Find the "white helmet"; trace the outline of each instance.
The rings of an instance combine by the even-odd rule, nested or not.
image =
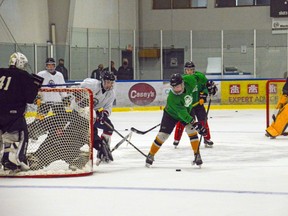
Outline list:
[[[17,52],[13,53],[10,57],[9,64],[9,66],[15,66],[17,68],[24,70],[26,67],[28,63],[28,60],[25,55],[19,52]]]

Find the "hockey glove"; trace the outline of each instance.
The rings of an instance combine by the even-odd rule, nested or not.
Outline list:
[[[207,100],[207,94],[203,92],[200,92],[199,99],[199,105],[203,105]]]
[[[280,97],[280,98],[276,106],[276,109],[282,109],[287,103],[288,96],[284,94]]]
[[[65,107],[69,107],[71,103],[72,97],[70,94],[69,96],[67,96],[63,98],[62,99],[63,104]]]
[[[99,122],[100,124],[104,124],[105,121],[107,121],[109,114],[110,113],[106,110],[100,110],[102,111],[97,111],[96,114],[97,118],[96,116],[96,122]]]
[[[41,103],[42,97],[39,93],[35,98],[34,103],[36,105],[39,107]]]
[[[204,136],[207,135],[207,131],[205,127],[204,128],[200,122],[194,122],[193,124],[192,122],[192,126],[200,135]]]
[[[208,81],[206,85],[207,89],[208,89],[209,95],[215,95],[218,90],[218,89],[213,81]]]

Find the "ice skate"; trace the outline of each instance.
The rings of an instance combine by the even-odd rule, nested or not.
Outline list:
[[[154,159],[154,156],[150,154],[149,153],[146,159],[146,165],[145,166],[149,168],[153,163]]]
[[[194,161],[192,161],[192,165],[196,165],[200,167],[201,167],[201,166],[203,163],[203,161],[202,161],[200,153],[196,153],[195,155],[194,153]]]
[[[178,140],[174,140],[173,144],[175,149],[176,147],[177,149],[179,142]]]
[[[214,145],[213,141],[212,141],[208,139],[205,139],[204,137],[204,143],[206,148],[213,148],[213,143]]]

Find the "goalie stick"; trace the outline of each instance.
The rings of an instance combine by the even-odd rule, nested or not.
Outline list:
[[[138,134],[144,135],[145,134],[151,131],[157,127],[161,125],[162,124],[157,124],[157,125],[145,131],[141,131],[133,127],[132,126],[130,130]]]
[[[119,146],[125,142],[125,141],[130,140],[131,136],[132,136],[132,132],[131,132],[123,138],[121,139],[123,140],[121,140],[115,145],[111,151],[111,154],[114,150],[118,149]]]
[[[147,158],[147,155],[144,153],[133,144],[127,139],[125,140],[135,149],[145,157]],[[120,137],[125,138],[123,135],[114,128],[108,123],[105,121],[104,122],[105,126],[106,125],[118,134]]]

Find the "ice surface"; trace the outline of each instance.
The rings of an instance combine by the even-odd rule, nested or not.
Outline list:
[[[132,215],[142,215],[213,216],[288,216],[288,137],[280,137],[273,139],[265,138],[265,110],[210,110],[209,121],[214,148],[205,148],[201,144],[201,155],[204,162],[201,169],[191,166],[193,155],[186,133],[184,134],[178,148],[174,150],[172,134],[156,154],[154,164],[149,168],[145,167],[145,157],[128,144],[124,143],[113,152],[114,162],[96,167],[93,175],[85,177],[37,179],[28,179],[0,178],[0,196],[1,216],[46,216],[50,215],[57,216]],[[161,122],[162,110],[152,112],[114,112],[111,117],[115,127],[123,136],[128,134],[132,126],[140,130],[146,130]],[[132,134],[131,142],[147,155],[159,127],[144,135]],[[122,138],[114,133],[111,148]],[[181,169],[180,173],[175,171]]]

